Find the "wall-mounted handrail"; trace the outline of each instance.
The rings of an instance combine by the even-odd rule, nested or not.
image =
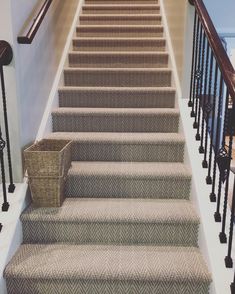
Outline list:
[[[38,13],[34,18],[33,16],[33,22],[26,32],[23,32],[17,39],[18,43],[23,44],[31,44],[37,32],[41,25],[46,14],[49,9],[50,5],[52,4],[52,0],[45,0],[45,1],[40,9]]]
[[[195,13],[193,35],[193,40],[192,61],[190,91],[188,105],[191,109],[190,113],[193,120],[193,128],[197,130],[195,138],[199,143],[199,153],[203,155],[202,168],[207,169],[206,183],[211,186],[211,192],[209,196],[209,200],[216,203],[216,207],[214,215],[214,221],[221,224],[221,229],[219,235],[219,241],[222,243],[227,243],[227,254],[224,260],[227,268],[232,268],[234,265],[234,257],[232,251],[232,246],[234,241],[235,199],[235,181],[234,184],[233,193],[230,192],[231,173],[235,171],[230,162],[235,161],[234,149],[235,127],[235,71],[204,4],[202,0],[189,0],[190,4],[195,5]],[[235,294],[235,276],[231,286],[231,294]],[[227,214],[230,214],[229,228],[227,230]]]

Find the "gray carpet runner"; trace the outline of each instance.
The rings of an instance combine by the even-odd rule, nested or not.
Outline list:
[[[52,112],[53,133],[49,134],[48,138],[73,140],[72,153],[72,163],[65,185],[65,200],[61,208],[37,208],[32,205],[21,215],[23,231],[23,244],[5,269],[8,294],[192,294],[208,294],[211,281],[211,277],[203,258],[198,248],[198,233],[200,220],[194,207],[190,200],[191,180],[191,170],[184,162],[184,137],[178,132],[180,114],[175,102],[175,90],[172,86],[172,77],[158,0],[86,0],[72,42],[72,49],[68,55],[68,65],[64,70],[64,85],[58,89],[59,107]]]

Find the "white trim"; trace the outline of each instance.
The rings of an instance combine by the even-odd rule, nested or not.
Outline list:
[[[63,70],[66,65],[68,56],[68,52],[70,51],[71,47],[71,41],[72,39],[78,23],[80,14],[82,10],[82,6],[84,2],[84,0],[80,0],[70,29],[62,55],[54,81],[52,86],[44,113],[42,118],[38,132],[36,137],[36,141],[40,140],[41,139],[46,135],[44,134],[51,132],[52,128],[51,119],[51,115],[52,109],[58,106],[58,89],[59,85],[63,83]]]

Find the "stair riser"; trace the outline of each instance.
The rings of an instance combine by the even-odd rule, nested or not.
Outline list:
[[[108,68],[166,68],[168,65],[168,54],[160,55],[156,55],[158,54],[152,55],[126,55],[122,54],[117,55],[103,54],[104,55],[98,54],[86,54],[88,55],[80,54],[69,54],[69,63],[71,67],[96,68],[101,68],[99,67]]]
[[[161,19],[125,19],[127,18],[119,19],[121,18],[115,19],[110,19],[106,18],[108,19],[84,19],[80,20],[80,24],[83,25],[161,25]]]
[[[66,196],[69,197],[107,198],[136,198],[159,199],[188,199],[190,192],[190,186],[191,178],[178,178],[169,177],[163,178],[159,177],[149,178],[142,178],[138,179],[122,177],[115,176],[111,177],[107,176],[83,175],[69,175],[67,179],[66,192]]]
[[[100,7],[95,6],[91,7],[83,7],[83,14],[160,14],[160,8],[154,8],[152,7],[148,8],[144,7],[146,8],[125,7],[116,8],[114,7]]]
[[[108,5],[112,4],[116,5],[117,4],[131,4],[135,5],[142,4],[153,4],[157,5],[158,4],[158,0],[86,0],[85,3],[86,4],[90,5],[91,4],[97,5],[98,4],[108,4]]]
[[[92,294],[108,294],[112,293],[119,294],[167,294],[172,293],[209,294],[209,287],[210,283],[207,282],[187,280],[183,282],[171,280],[170,278],[166,281],[163,282],[159,281],[149,281],[136,279],[135,281],[128,281],[124,279],[97,280],[99,279],[91,280],[84,280],[72,278],[56,280],[52,280],[42,279],[38,280],[27,278],[29,279],[19,279],[16,278],[12,279],[6,279],[8,291],[8,294],[30,294],[35,293],[40,294],[51,293],[49,294],[68,293],[73,294],[77,293]],[[41,291],[38,289],[44,289]]]
[[[155,15],[147,15],[149,16],[144,15],[140,16],[141,15],[105,15],[107,16],[99,15],[83,15],[81,16],[80,17],[80,24],[83,25],[109,25],[107,24],[114,25],[143,25],[161,25],[161,16]]]
[[[74,142],[72,150],[72,161],[119,161],[126,162],[124,161],[143,162],[183,162],[184,144],[167,144],[163,145],[139,144],[133,144],[135,145],[127,144],[111,144],[87,142],[88,143]]]
[[[165,49],[166,45],[165,40],[143,40],[145,41],[137,40],[123,40],[107,39],[102,40],[96,39],[85,40],[79,39],[81,40],[73,40],[73,46],[74,50],[85,51],[121,51],[119,52],[126,51],[140,52],[151,51],[165,51]]]
[[[164,246],[197,246],[198,224],[194,223],[170,224],[164,224],[148,223],[144,224],[138,223],[116,223],[112,222],[100,223],[70,223],[65,222],[61,223],[43,222],[23,222],[23,227],[24,243],[38,243],[42,244],[59,242],[64,243],[87,244],[113,244],[132,245],[140,244]]]
[[[106,115],[100,116],[92,115],[83,116],[75,114],[66,115],[60,114],[53,114],[53,131],[56,132],[95,132],[169,132],[173,133],[178,131],[179,117],[170,115],[157,115],[145,116],[141,115],[137,116],[126,116],[122,115],[118,116],[112,115],[104,116]]]
[[[134,72],[122,70],[124,71],[101,71],[77,70],[64,70],[64,76],[65,86],[69,86],[100,87],[159,87],[157,86],[167,87],[171,86],[171,71],[132,71]]]
[[[110,108],[150,108],[173,108],[175,103],[175,91],[170,91],[166,93],[162,92],[146,91],[113,91],[103,90],[96,91],[94,90],[78,91],[60,90],[59,93],[59,101],[60,107],[91,107],[98,108],[96,107]]]
[[[77,30],[77,34],[76,32],[77,37],[127,37],[132,38],[137,37],[141,38],[142,37],[149,37],[153,38],[154,37],[158,38],[163,37],[163,30],[158,28],[149,28],[145,27],[139,28],[120,28],[122,27],[113,28],[107,27],[109,28],[98,28],[82,27],[78,27]]]

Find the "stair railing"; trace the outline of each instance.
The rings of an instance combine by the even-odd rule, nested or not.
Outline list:
[[[42,23],[44,18],[46,15],[52,3],[52,0],[45,0],[44,2],[37,13],[33,18],[32,22],[28,25],[23,27],[25,28],[24,29],[18,37],[17,40],[19,44],[30,44],[32,43],[34,38]]]
[[[235,72],[230,60],[217,33],[212,21],[202,0],[189,0],[190,4],[195,5],[195,10],[193,34],[193,40],[192,61],[190,91],[188,105],[190,109],[190,114],[193,120],[193,127],[196,131],[195,140],[200,141],[199,152],[202,156],[202,168],[207,169],[206,183],[211,186],[211,191],[209,198],[211,202],[216,202],[216,210],[214,214],[215,222],[221,222],[221,230],[219,234],[219,239],[221,243],[228,243],[228,250],[225,259],[225,265],[229,268],[233,268],[233,262],[231,254],[233,238],[235,199],[235,184],[233,189],[233,193],[230,193],[229,186],[229,180],[232,174],[231,170],[235,159],[235,151],[233,155],[233,143],[235,132]],[[227,211],[231,211],[229,229],[226,233],[226,229]],[[231,293],[235,293],[235,279],[231,286]]]
[[[13,175],[12,168],[11,153],[9,133],[8,122],[7,106],[6,95],[5,85],[4,72],[4,67],[11,63],[13,57],[13,53],[10,45],[6,41],[0,40],[0,81],[2,97],[3,109],[3,116],[5,131],[5,141],[3,138],[2,129],[0,124],[0,158],[1,174],[2,186],[3,198],[2,211],[8,211],[9,207],[9,203],[7,197],[6,178],[6,174],[4,158],[4,152],[6,146],[9,172],[9,181],[10,183],[8,187],[8,192],[13,193],[15,189],[15,186],[13,182]],[[0,232],[2,228],[2,224],[0,224]]]

